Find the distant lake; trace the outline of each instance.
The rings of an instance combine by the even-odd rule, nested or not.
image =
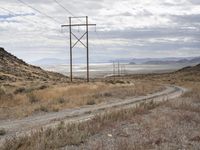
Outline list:
[[[124,64],[120,64],[120,72],[127,74],[131,74],[148,73],[161,73],[174,71],[182,68],[188,65],[177,65],[179,64],[173,65],[136,65]],[[90,64],[90,73],[91,77],[102,77],[108,75],[113,74],[113,64],[111,63],[99,63],[97,64]],[[61,73],[69,76],[70,66],[68,65],[62,64],[64,65],[59,65],[43,66],[42,68],[47,70]],[[73,65],[73,71],[75,76],[80,77],[84,77],[86,74],[86,65],[84,64],[75,64],[77,65]],[[118,71],[118,64],[115,64],[115,72],[117,75]]]

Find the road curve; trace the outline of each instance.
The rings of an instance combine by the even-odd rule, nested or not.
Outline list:
[[[43,115],[33,116],[17,120],[0,120],[0,129],[5,129],[6,131],[6,135],[2,137],[0,137],[0,142],[1,144],[2,140],[13,135],[20,135],[42,127],[46,128],[47,127],[52,127],[58,124],[61,120],[67,123],[77,122],[84,121],[90,119],[96,115],[94,114],[101,113],[112,108],[116,108],[117,109],[133,107],[140,103],[145,102],[152,101],[159,102],[176,98],[182,95],[186,90],[184,88],[176,86],[166,86],[165,90],[150,95],[137,97],[135,98],[129,98],[121,100],[116,100],[97,105],[87,106],[85,106],[80,108],[68,109],[58,112],[48,113]]]

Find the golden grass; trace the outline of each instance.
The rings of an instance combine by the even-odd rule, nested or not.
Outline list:
[[[127,97],[138,96],[149,94],[157,91],[161,90],[161,86],[157,84],[150,84],[146,82],[142,82],[126,83],[120,83],[114,84],[102,82],[97,82],[93,83],[85,84],[87,83],[73,84],[45,85],[37,83],[36,85],[32,85],[35,83],[28,84],[25,89],[20,86],[24,84],[22,84],[16,88],[11,90],[13,92],[8,92],[9,90],[4,89],[5,93],[1,94],[0,101],[0,119],[9,118],[23,117],[31,115],[34,113],[48,112],[52,111],[56,112],[63,109],[69,108],[80,107],[86,105],[92,105],[97,104],[111,100],[116,99],[123,99]]]

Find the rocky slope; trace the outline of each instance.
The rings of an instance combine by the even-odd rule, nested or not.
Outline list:
[[[197,64],[199,65],[186,67],[184,68],[179,70],[178,72],[192,72],[190,71],[195,72],[200,72],[200,64]]]
[[[9,81],[22,81],[20,80],[27,81],[33,81],[37,80],[44,81],[53,81],[62,80],[66,80],[67,77],[58,73],[51,72],[47,71],[44,70],[39,67],[33,66],[28,64],[22,60],[19,59],[6,51],[2,48],[0,48],[0,82]]]

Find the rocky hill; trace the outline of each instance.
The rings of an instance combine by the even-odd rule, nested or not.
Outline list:
[[[178,72],[191,72],[195,73],[193,72],[200,73],[200,64],[199,64],[195,66],[191,66],[183,68],[177,71]]]
[[[195,66],[191,66],[183,68],[173,73],[173,75],[175,75],[173,78],[177,80],[186,81],[191,81],[200,82],[200,64],[199,64]]]
[[[44,81],[53,81],[62,80],[66,80],[67,77],[61,74],[47,71],[44,70],[39,67],[38,67],[31,65],[28,64],[22,60],[19,59],[6,51],[2,48],[0,48],[0,82],[7,81],[19,81],[23,80],[28,81],[33,81],[37,80]]]

